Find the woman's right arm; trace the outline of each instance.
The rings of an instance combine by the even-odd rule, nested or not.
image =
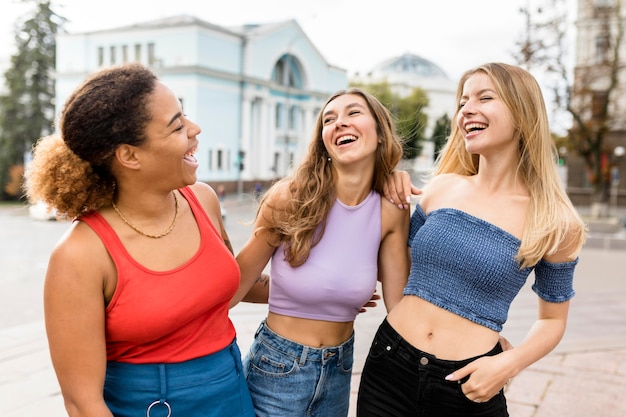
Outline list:
[[[248,240],[236,257],[241,273],[241,279],[239,289],[229,304],[231,308],[241,301],[260,303],[266,303],[269,291],[269,277],[263,273],[276,248],[268,242],[269,227],[272,227],[273,208],[282,203],[285,189],[281,183],[275,185],[269,190],[268,194],[262,202],[256,217],[252,232]]]
[[[100,241],[86,224],[75,223],[57,245],[51,254],[44,284],[44,308],[46,328],[51,358],[59,383],[68,415],[72,417],[113,417],[104,401],[103,390],[106,368],[105,311],[104,290],[106,286],[106,265],[111,262]]]

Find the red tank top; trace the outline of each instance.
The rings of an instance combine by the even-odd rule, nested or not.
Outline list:
[[[98,212],[93,212],[80,218],[96,232],[104,244],[114,262],[118,272],[117,285],[111,301],[105,311],[107,360],[132,363],[169,363],[186,361],[219,351],[231,343],[235,337],[235,329],[228,316],[229,303],[239,284],[240,272],[234,257],[226,247],[219,232],[214,226],[192,191],[186,187],[179,190],[189,203],[199,228],[201,236],[200,246],[196,254],[181,266],[169,271],[152,271],[142,266],[130,256],[115,232]]]

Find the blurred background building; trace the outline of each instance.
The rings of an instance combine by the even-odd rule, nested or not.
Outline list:
[[[230,191],[248,190],[258,182],[270,181],[288,173],[306,149],[317,114],[329,95],[348,86],[347,72],[326,62],[295,20],[267,24],[225,28],[190,16],[183,15],[95,32],[57,35],[56,91],[57,115],[70,92],[90,73],[102,67],[134,61],[140,62],[152,68],[161,80],[179,96],[186,114],[202,128],[199,151],[196,155],[199,162],[198,180],[214,184],[222,184]]]
[[[578,0],[578,12],[576,26],[576,45],[571,107],[578,116],[569,133],[570,144],[574,144],[574,149],[565,147],[559,149],[562,159],[566,160],[568,192],[576,204],[595,204],[592,185],[595,181],[602,184],[602,205],[598,205],[598,210],[614,209],[619,205],[626,205],[626,182],[623,178],[626,174],[626,83],[626,42],[624,31],[626,16],[626,0]],[[585,158],[597,158],[599,162],[595,171],[591,171],[585,162]]]

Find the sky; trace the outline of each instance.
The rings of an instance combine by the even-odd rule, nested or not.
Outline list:
[[[458,0],[385,0],[381,1],[347,0],[231,0],[221,1],[175,0],[52,0],[53,10],[69,20],[65,27],[68,33],[79,33],[111,28],[184,14],[192,15],[213,24],[226,27],[245,24],[264,23],[295,19],[328,63],[347,70],[350,77],[358,72],[365,73],[383,61],[407,53],[418,55],[437,64],[455,81],[465,70],[488,61],[515,63],[512,54],[516,48],[516,42],[523,38],[526,21],[519,8],[536,9],[539,0],[476,0],[469,2]],[[15,22],[34,7],[20,0],[0,0],[0,65],[5,66],[15,49],[13,37]],[[568,0],[574,8],[576,0]]]

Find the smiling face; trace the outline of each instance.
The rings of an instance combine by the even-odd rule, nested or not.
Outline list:
[[[187,119],[183,113],[180,102],[173,92],[162,83],[157,82],[156,86],[148,105],[148,109],[152,117],[145,130],[147,139],[140,148],[145,149],[147,157],[142,159],[142,166],[161,177],[165,174],[170,179],[176,179],[179,183],[178,187],[195,183],[198,164],[194,154],[198,147],[198,141],[196,137],[201,131],[199,126]]]
[[[374,161],[376,151],[379,141],[375,120],[364,98],[356,94],[343,94],[330,101],[323,110],[322,119],[322,139],[325,147],[334,164],[345,164],[365,160]]]
[[[498,94],[493,83],[487,74],[480,72],[472,74],[465,82],[459,104],[459,110],[457,114],[457,125],[464,138],[467,151],[472,154],[484,154],[494,151],[502,151],[507,149],[516,151],[518,143],[518,136],[513,125],[510,111],[503,100]]]

